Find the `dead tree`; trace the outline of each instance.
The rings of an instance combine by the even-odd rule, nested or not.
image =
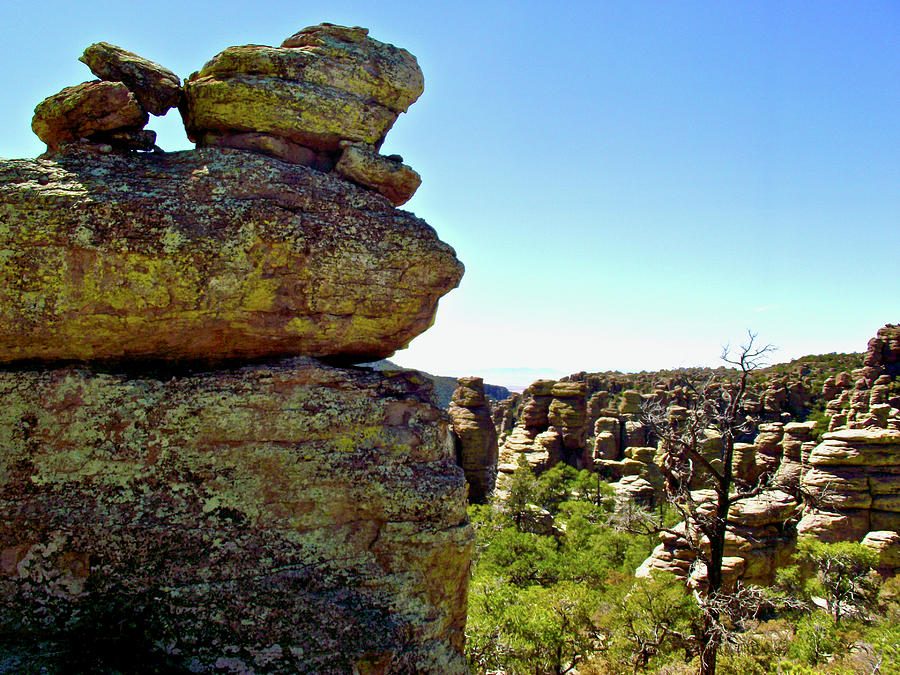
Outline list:
[[[738,370],[737,381],[717,381],[714,377],[702,384],[690,384],[691,396],[687,408],[670,409],[657,402],[644,407],[642,417],[665,451],[660,468],[666,482],[666,499],[684,516],[684,535],[693,541],[699,561],[705,564],[708,584],[705,595],[700,595],[702,618],[698,639],[702,675],[714,675],[718,650],[723,640],[723,610],[730,605],[727,590],[723,588],[723,562],[729,510],[734,503],[759,494],[766,486],[763,480],[750,484],[733,474],[734,444],[755,422],[746,415],[743,404],[752,373],[762,365],[765,357],[775,349],[770,345],[757,347],[755,334],[749,333],[747,342],[735,354],[726,346],[721,360]],[[721,449],[715,458],[703,452],[710,429],[721,435]],[[691,491],[700,483],[714,491],[713,503],[699,502]]]

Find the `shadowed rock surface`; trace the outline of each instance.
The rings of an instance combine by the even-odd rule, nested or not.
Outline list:
[[[467,673],[462,650],[471,531],[465,519],[465,481],[455,464],[446,416],[430,404],[430,388],[416,373],[385,375],[367,370],[331,368],[300,357],[273,364],[166,379],[98,374],[74,368],[0,373],[0,489],[4,505],[0,531],[0,661],[14,672],[55,672],[62,664],[91,673],[113,666],[126,673],[153,663],[167,672],[347,673],[356,672]],[[381,663],[388,671],[365,670]]]
[[[4,263],[0,278],[0,360],[195,359],[255,358],[299,354],[360,362],[389,356],[431,325],[439,297],[457,285],[464,271],[451,248],[438,239],[433,229],[410,213],[394,209],[381,197],[330,175],[245,152],[211,148],[194,151],[136,156],[102,156],[76,151],[52,160],[5,160],[0,163],[0,243]]]

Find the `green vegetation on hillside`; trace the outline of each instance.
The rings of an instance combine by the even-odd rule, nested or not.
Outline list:
[[[470,517],[477,533],[470,590],[466,650],[473,673],[550,674],[612,675],[630,673],[663,673],[675,675],[697,672],[699,616],[693,594],[669,573],[636,580],[634,571],[657,543],[655,537],[627,533],[619,524],[611,488],[589,472],[560,465],[537,477],[524,465],[505,481],[501,495],[488,505],[470,507]],[[719,657],[717,672],[726,675],[878,673],[882,675],[900,675],[900,577],[880,584],[869,571],[872,562],[858,545],[800,544],[795,566],[786,570],[770,601],[752,618],[732,625]],[[776,598],[776,590],[792,600],[784,606]],[[827,609],[816,606],[815,597],[828,602]],[[836,621],[834,607],[841,607]]]

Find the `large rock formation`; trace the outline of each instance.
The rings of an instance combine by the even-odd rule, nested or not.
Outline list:
[[[351,364],[389,355],[431,324],[438,298],[459,283],[462,266],[426,223],[392,207],[377,169],[410,178],[377,159],[373,179],[323,173],[337,160],[347,122],[379,120],[372,137],[349,133],[349,140],[378,144],[398,111],[421,93],[421,72],[406,52],[365,38],[365,30],[321,25],[291,37],[276,57],[322,82],[297,84],[285,73],[235,72],[223,79],[225,91],[268,102],[245,136],[191,152],[144,154],[150,133],[140,129],[148,114],[181,97],[176,76],[105,42],[87,49],[84,59],[104,81],[75,88],[38,106],[33,124],[51,148],[43,159],[0,161],[0,672],[381,673],[466,673],[463,642],[472,533],[465,516],[466,481],[456,461],[447,415],[435,407],[430,382],[418,373],[332,367],[309,357]],[[282,137],[274,127],[254,136],[261,119],[293,120],[307,108],[290,100],[298,91],[329,102],[313,118],[341,130]],[[188,121],[224,116],[214,72],[194,79]],[[302,160],[317,152],[293,142],[300,138],[318,147],[328,161],[286,163],[257,152],[273,144]],[[219,132],[232,133],[256,107],[238,105]]]
[[[77,653],[80,648],[138,649],[120,669],[125,673],[149,660],[199,672],[351,673],[355,664],[374,659],[390,664],[390,672],[465,672],[462,647],[471,530],[465,520],[465,484],[455,461],[445,418],[430,402],[430,389],[415,375],[329,368],[307,358],[163,379],[93,373],[76,369],[0,372],[0,490],[4,505],[0,529],[0,653],[21,655],[21,664],[53,666],[105,655]],[[141,623],[133,635],[102,635],[112,623],[135,619]]]
[[[825,541],[851,540],[860,542],[869,531],[889,531],[900,532],[900,431],[871,428],[867,429],[847,429],[826,433],[821,443],[814,448],[808,458],[810,468],[803,476],[801,484],[808,501],[804,516],[798,527],[799,533],[813,535]]]
[[[450,415],[456,444],[457,459],[464,472],[469,488],[469,502],[474,503],[484,503],[494,490],[497,472],[498,454],[497,436],[485,395],[483,379],[475,377],[458,378],[458,387],[454,390],[448,411]]]
[[[433,229],[410,213],[393,209],[385,200],[336,177],[255,154],[225,149],[205,149],[191,152],[123,156],[71,151],[52,160],[12,160],[0,162],[0,250],[5,264],[0,269],[0,361],[121,358],[166,359],[253,358],[300,354],[363,362],[389,356],[431,325],[439,298],[459,283],[463,270],[452,249],[438,239]]]
[[[794,548],[795,534],[789,522],[801,505],[793,496],[778,490],[764,492],[757,496],[740,500],[730,507],[728,527],[726,532],[723,574],[729,587],[739,581],[745,584],[770,585],[774,580],[777,569],[788,563]],[[699,561],[701,549],[708,553],[709,543],[693,524],[682,522],[675,528],[660,535],[662,541],[636,572],[636,576],[648,576],[655,570],[666,570],[691,581],[693,585],[702,588],[707,584],[705,566]],[[715,504],[715,494],[712,489],[692,492],[692,498],[700,505],[698,511],[702,514],[713,511]]]

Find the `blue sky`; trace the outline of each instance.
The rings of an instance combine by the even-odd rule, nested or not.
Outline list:
[[[45,96],[92,77],[77,58],[89,43],[104,39],[158,61],[184,78],[227,45],[277,43],[300,28],[323,21],[368,27],[373,37],[411,50],[425,72],[426,92],[391,131],[383,151],[401,154],[423,177],[423,186],[406,207],[426,219],[455,250],[468,268],[461,287],[442,300],[435,326],[395,356],[398,363],[444,374],[483,374],[512,380],[509,369],[532,367],[564,373],[582,370],[633,370],[716,363],[723,343],[739,341],[749,327],[780,348],[777,361],[816,352],[861,350],[879,326],[900,320],[900,270],[896,253],[900,222],[900,8],[897,2],[343,2],[153,2],[135,8],[120,2],[5,2],[0,7],[5,39],[0,46],[0,157],[35,156],[44,149],[30,131],[32,109]],[[150,121],[167,151],[189,147],[176,114]]]

